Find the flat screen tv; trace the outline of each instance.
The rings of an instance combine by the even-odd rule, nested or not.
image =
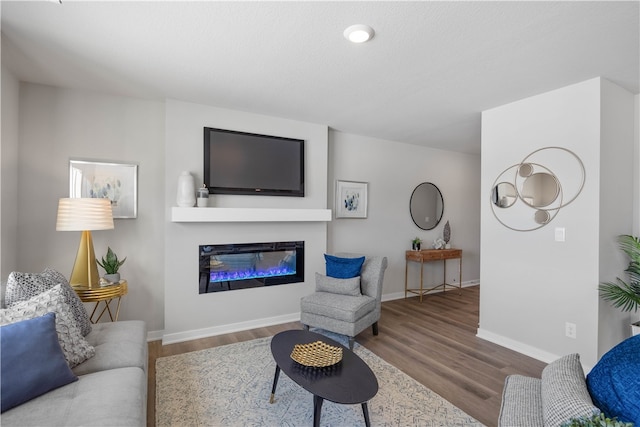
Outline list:
[[[211,194],[262,195],[304,197],[304,140],[241,132],[205,127],[204,132],[204,180]]]

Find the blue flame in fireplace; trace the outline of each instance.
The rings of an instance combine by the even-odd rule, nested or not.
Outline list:
[[[210,283],[241,280],[265,278],[270,277],[292,275],[296,275],[296,270],[286,266],[280,266],[262,270],[257,270],[251,269],[235,271],[210,271]]]

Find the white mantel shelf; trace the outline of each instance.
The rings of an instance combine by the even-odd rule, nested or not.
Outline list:
[[[330,209],[292,209],[270,208],[219,208],[209,207],[203,208],[193,207],[189,208],[181,207],[172,207],[171,218],[171,222],[330,222],[332,217]]]

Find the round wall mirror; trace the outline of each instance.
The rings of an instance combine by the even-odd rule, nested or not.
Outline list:
[[[521,196],[526,203],[531,206],[536,208],[540,208],[548,206],[556,200],[559,194],[560,187],[556,177],[548,173],[539,172],[530,175],[525,179],[521,193]]]
[[[443,197],[437,186],[431,183],[420,183],[413,191],[410,201],[410,212],[413,222],[420,228],[426,230],[430,230],[436,227],[442,218],[444,208]]]
[[[492,193],[492,201],[495,206],[502,208],[507,208],[512,206],[516,202],[517,198],[517,193],[516,189],[514,185],[508,182],[500,182],[493,188]]]

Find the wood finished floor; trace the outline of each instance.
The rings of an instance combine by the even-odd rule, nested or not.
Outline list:
[[[409,375],[487,426],[496,426],[504,381],[507,375],[515,373],[539,377],[546,364],[536,360],[475,337],[479,318],[479,300],[480,286],[463,288],[461,296],[456,290],[425,296],[421,304],[417,297],[383,302],[378,336],[373,336],[370,327],[355,338],[357,342]],[[163,346],[160,341],[149,342],[148,413],[148,426],[155,426],[155,362],[157,358],[270,336],[284,330],[302,328],[298,322],[279,325]],[[424,414],[428,417],[428,407]]]

